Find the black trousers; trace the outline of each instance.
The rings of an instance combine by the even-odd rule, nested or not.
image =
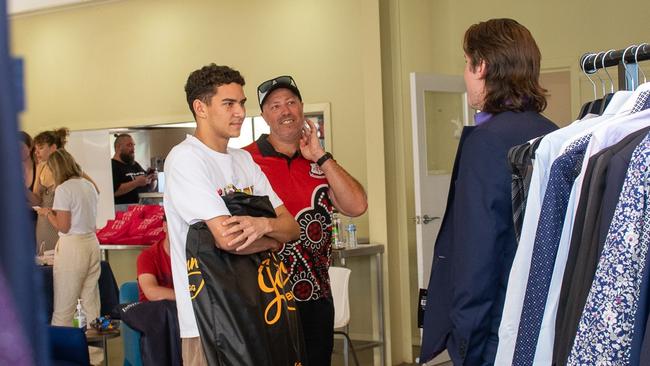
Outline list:
[[[323,298],[311,301],[297,302],[297,306],[299,313],[303,331],[307,354],[307,366],[330,366],[333,343],[334,306],[331,298]]]

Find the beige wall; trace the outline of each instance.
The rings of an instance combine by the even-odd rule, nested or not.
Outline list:
[[[546,117],[555,122],[559,127],[563,127],[569,124],[573,118],[571,98],[571,73],[567,70],[557,70],[555,71],[542,73],[540,76],[540,83],[547,91],[547,107],[543,113]]]
[[[450,9],[445,1],[413,0],[401,1],[381,0],[382,71],[384,86],[384,108],[386,160],[387,220],[390,224],[388,234],[388,242],[392,244],[387,248],[390,260],[389,267],[390,275],[389,279],[391,294],[390,300],[391,347],[394,363],[413,361],[412,345],[419,333],[415,325],[415,312],[417,288],[417,271],[414,224],[413,179],[409,83],[409,73],[415,71],[431,71],[438,57],[445,59],[452,58],[447,52],[448,41],[447,30],[449,24],[444,16]],[[433,21],[432,15],[437,12],[441,14],[439,21]]]

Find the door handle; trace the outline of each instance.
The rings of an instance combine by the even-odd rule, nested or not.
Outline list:
[[[441,218],[439,217],[430,217],[429,215],[425,214],[422,218],[422,222],[423,224],[427,224],[435,220],[439,220]]]

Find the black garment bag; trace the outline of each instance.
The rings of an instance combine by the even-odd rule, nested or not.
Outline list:
[[[231,254],[216,247],[213,236],[205,222],[199,222],[189,227],[186,246],[187,266],[192,302],[205,354],[209,365],[230,365],[243,366],[247,365],[294,366],[303,365],[304,343],[294,297],[288,286],[287,270],[277,256],[270,251],[246,255]],[[277,217],[267,196],[254,196],[238,192],[223,197],[226,204],[232,215],[263,217]]]

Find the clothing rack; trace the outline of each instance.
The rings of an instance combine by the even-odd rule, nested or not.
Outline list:
[[[638,62],[648,60],[650,60],[650,46],[646,42],[639,45],[632,45],[624,49],[605,51],[594,53],[592,52],[586,53],[580,57],[579,64],[582,71],[587,74],[593,74],[599,69],[618,65],[618,70],[619,90],[627,90],[629,85],[638,85]]]

